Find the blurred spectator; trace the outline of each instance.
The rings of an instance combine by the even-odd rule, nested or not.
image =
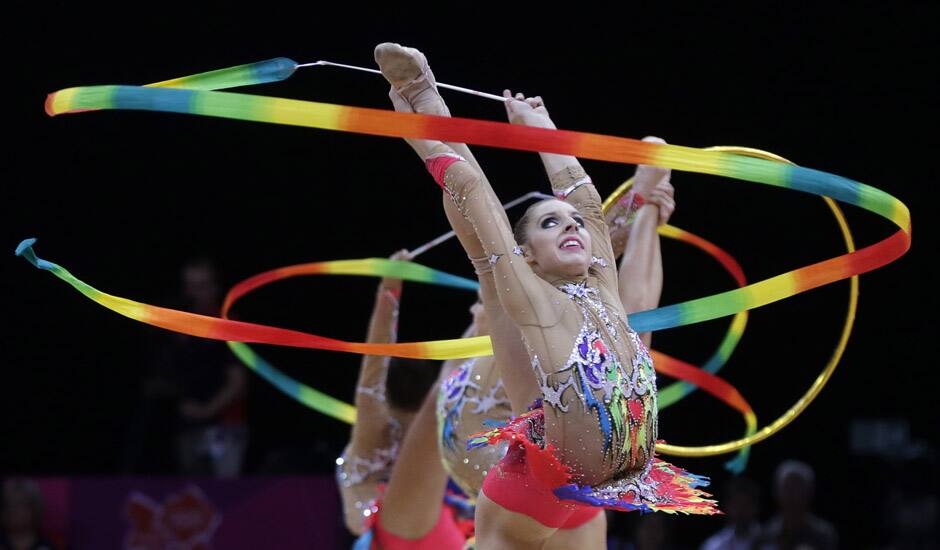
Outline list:
[[[897,469],[885,503],[885,522],[889,536],[889,542],[885,550],[935,550],[940,548],[937,526],[940,513],[940,500],[937,496],[935,483],[936,467],[935,458],[919,458],[901,463]]]
[[[149,372],[142,382],[142,389],[137,409],[130,423],[122,468],[127,472],[153,474],[181,473],[187,475],[232,477],[240,474],[247,445],[248,432],[245,417],[247,374],[223,342],[173,333],[159,333],[151,346],[156,349]],[[188,312],[215,317],[221,314],[221,290],[213,264],[204,258],[186,262],[181,271],[181,295],[174,307]]]
[[[0,534],[0,550],[54,550],[55,546],[42,535],[43,515],[43,500],[38,486],[29,480],[21,478],[14,478],[4,481],[2,488],[2,507],[0,507],[0,526],[2,530]]]
[[[179,394],[179,407],[180,429],[177,443],[181,473],[189,475],[211,475],[219,477],[232,477],[240,474],[247,443],[247,426],[245,422],[245,401],[247,377],[244,367],[239,364],[223,342],[180,335],[168,356],[174,381]],[[221,311],[221,293],[215,268],[208,260],[201,259],[187,262],[181,273],[186,309],[194,313],[217,317]]]
[[[782,463],[777,467],[774,478],[774,488],[778,512],[763,528],[759,543],[754,547],[758,550],[833,550],[837,548],[837,533],[832,524],[812,514],[811,507],[815,485],[815,475],[811,467],[803,462],[789,460]]]
[[[707,539],[701,546],[699,550],[752,550],[760,532],[759,522],[759,515],[760,493],[758,483],[748,478],[737,477],[732,479],[726,484],[724,493],[719,500],[722,504],[722,509],[727,515],[726,527]]]

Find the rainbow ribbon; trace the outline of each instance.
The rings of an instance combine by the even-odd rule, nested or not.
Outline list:
[[[254,290],[272,282],[302,275],[358,275],[394,278],[467,290],[477,290],[476,282],[408,262],[377,258],[308,263],[268,271],[245,280],[231,289],[226,297],[221,319],[149,305],[104,293],[76,278],[63,267],[37,257],[33,249],[36,239],[26,239],[16,248],[16,254],[23,257],[37,268],[48,271],[74,287],[87,297],[105,307],[137,321],[182,333],[205,338],[226,339],[224,333],[248,329],[255,331],[292,339],[293,346],[379,355],[391,355],[387,349],[403,347],[397,353],[412,353],[416,355],[397,355],[404,357],[432,357],[433,350],[470,343],[476,347],[486,346],[487,355],[492,353],[489,336],[445,341],[402,344],[373,344],[346,342],[304,333],[227,319],[228,312],[237,300]],[[348,423],[355,423],[355,407],[294,380],[273,367],[242,342],[228,341],[233,353],[253,370],[283,392],[315,410]],[[660,371],[681,380],[688,380],[741,412],[746,418],[754,419],[751,407],[730,384],[711,374],[679,360],[657,353]],[[425,350],[419,346],[433,345]]]
[[[829,361],[807,392],[789,409],[773,423],[761,430],[762,434],[768,436],[780,430],[797,417],[816,397],[830,378],[842,357],[854,324],[858,298],[858,275],[850,278],[849,302],[841,336]],[[733,258],[713,244],[673,226],[666,225],[659,227],[659,234],[686,242],[704,250],[718,260],[735,279],[740,287],[746,285],[743,272]],[[717,373],[727,361],[742,336],[747,320],[747,312],[740,312],[734,318],[727,333],[718,350],[702,367],[706,372]],[[696,389],[695,385],[681,380],[659,391],[659,410],[683,398]],[[792,164],[789,160],[769,152],[756,149],[737,146],[716,146],[707,149],[738,154]],[[855,250],[854,240],[842,211],[834,201],[827,197],[822,198],[833,213],[842,234],[848,253]],[[745,468],[749,454],[749,446],[740,448],[738,456],[724,465],[733,472],[740,473]],[[633,182],[629,179],[605,200],[604,209],[610,208],[626,194]],[[708,454],[720,452],[723,446],[698,447],[698,452]],[[750,441],[757,431],[747,419],[748,428],[742,441]]]
[[[300,264],[268,271],[244,280],[230,289],[223,302],[221,317],[226,320],[233,304],[247,294],[270,283],[298,276],[327,274],[332,275],[387,276],[392,273],[408,280],[475,291],[480,287],[475,281],[440,272],[419,264],[390,260],[367,259],[363,260],[346,260]],[[311,409],[349,424],[356,423],[356,408],[350,404],[319,391],[288,376],[264,359],[244,342],[226,341],[229,348],[246,366],[287,395]]]
[[[660,411],[684,398],[699,387],[709,386],[709,393],[741,412],[746,426],[743,438],[751,437],[757,431],[757,419],[753,411],[734,388],[716,376],[717,383],[707,379],[707,374],[716,374],[727,362],[740,341],[747,323],[748,311],[742,311],[735,315],[725,336],[715,352],[699,370],[673,357],[653,351],[655,370],[680,380],[658,391],[658,407]],[[740,264],[728,253],[716,245],[696,235],[669,224],[658,226],[658,232],[661,236],[695,246],[713,257],[732,277],[740,288],[746,285],[746,279]],[[633,184],[632,177],[615,190],[603,203],[604,214],[627,198],[627,194]],[[746,467],[750,453],[750,446],[740,448],[736,456],[725,463],[725,468],[736,474],[743,472]],[[677,377],[676,373],[683,373],[682,377]]]
[[[105,293],[76,278],[63,267],[37,257],[32,247],[36,240],[32,238],[20,242],[15,253],[23,257],[37,268],[48,271],[69,284],[90,299],[119,314],[141,322],[169,330],[202,338],[251,343],[263,343],[284,346],[411,358],[448,359],[479,356],[493,354],[488,336],[459,339],[408,343],[376,344],[348,342],[293,330],[196,314],[150,305]],[[476,289],[476,282],[411,263],[380,258],[361,259],[305,264],[319,273],[342,275],[374,275],[464,289]]]
[[[286,375],[265,360],[247,345],[241,342],[227,341],[227,345],[244,364],[287,395],[315,410],[343,421],[353,423],[356,409],[349,404],[325,394]],[[193,75],[146,85],[149,87],[173,87],[195,89],[219,89],[277,81],[289,77],[297,67],[296,63],[286,58],[276,59]],[[226,318],[234,301],[263,285],[294,276],[323,273],[313,263],[270,271],[247,280],[232,289],[225,300],[222,317]],[[713,381],[703,374],[698,375],[684,367],[688,364],[661,354],[659,371],[670,373],[682,372],[688,388],[703,386],[710,388],[709,392],[735,407],[738,402],[747,404],[742,400],[732,403],[730,395],[738,393],[732,387],[730,392],[723,388],[727,384],[719,379]],[[671,226],[659,229],[665,235],[695,244],[715,256],[743,286],[743,272],[731,256],[705,240]],[[716,371],[727,359],[743,332],[743,325],[732,323],[732,330],[718,349],[726,351],[720,361],[714,364]],[[756,418],[748,405],[742,410],[747,426],[745,437],[755,430]],[[739,470],[746,465],[748,446],[740,451],[736,463]],[[605,208],[610,206],[615,196],[629,188],[629,179],[605,204]],[[740,328],[733,343],[728,343],[736,326]],[[742,317],[746,318],[746,312],[737,313],[736,321]],[[661,409],[675,401],[660,402]]]
[[[179,88],[201,90],[212,90],[223,89],[282,81],[292,76],[298,66],[296,62],[288,58],[280,57],[269,60],[231,67],[172,79],[145,85],[145,87]]]
[[[244,344],[237,342],[227,342],[231,349],[248,367],[257,372],[289,396],[318,411],[343,421],[353,421],[355,408],[350,405],[321,393],[286,376]],[[731,385],[717,377],[702,372],[692,365],[660,353],[653,352],[657,359],[654,363],[659,371],[692,386],[699,386],[725,403],[741,412],[747,425],[746,436],[756,431],[756,418],[750,406]],[[293,277],[338,272],[349,274],[352,270],[338,262],[331,262],[329,271],[323,269],[324,263],[302,264],[268,271],[252,277],[235,285],[227,294],[224,301],[221,317],[226,319],[234,303],[249,293],[269,284]],[[360,275],[384,276],[373,266],[361,264],[355,272]],[[738,264],[725,252],[724,262],[733,268]],[[432,284],[436,282],[431,276],[422,274],[418,279]],[[428,270],[422,266],[410,264],[413,269]],[[736,459],[742,468],[748,459]],[[686,240],[692,240],[693,235],[686,233]]]
[[[744,438],[720,444],[697,447],[675,447],[665,444],[658,447],[661,452],[689,456],[706,456],[723,453],[728,449],[740,446],[738,456],[725,464],[726,468],[735,473],[743,472],[749,455],[749,445],[767,438],[781,430],[803,412],[822,390],[838,365],[845,350],[852,330],[857,309],[859,281],[858,274],[850,277],[849,301],[842,332],[832,355],[824,368],[801,398],[773,422],[761,429],[759,433],[748,423],[748,431]],[[743,333],[746,317],[741,318],[745,311],[735,316],[728,334],[720,347],[718,353],[707,361],[703,369],[714,374],[724,363]],[[762,150],[737,146],[717,146],[708,149],[792,164],[788,159]],[[855,251],[855,244],[847,221],[838,205],[829,197],[822,198],[833,213],[842,234],[847,249],[850,254]],[[683,381],[665,388],[660,394],[668,399],[675,397],[682,398],[696,388]],[[738,284],[743,285],[743,272]]]
[[[62,90],[47,97],[46,110],[51,115],[94,109],[126,109],[186,113],[396,137],[432,139],[521,150],[566,154],[590,159],[657,166],[723,176],[831,197],[881,215],[900,228],[894,235],[863,249],[779,275],[742,288],[638,314],[630,321],[638,331],[645,331],[684,325],[725,316],[780,300],[798,293],[875,269],[896,260],[909,249],[911,236],[910,213],[905,204],[879,189],[845,178],[816,170],[738,155],[587,133],[542,129],[469,119],[430,116],[294,100],[209,91],[113,86],[94,86]],[[735,450],[768,437],[763,431],[755,436],[711,447]],[[691,454],[699,448],[668,446],[660,450],[674,454]]]
[[[708,373],[716,373],[727,361],[742,336],[748,312],[741,312],[736,315],[729,331],[716,352],[706,365],[706,373],[702,374],[692,365],[667,355],[655,352],[657,371],[681,380],[666,389],[666,398],[659,401],[660,410],[678,401],[699,387],[704,387],[706,391],[740,412],[746,423],[745,438],[756,432],[757,421],[752,409],[734,387],[718,377],[709,377]],[[355,407],[326,395],[287,376],[257,354],[247,345],[236,342],[227,342],[234,353],[249,367],[289,396],[313,409],[343,421],[354,418]],[[226,318],[234,302],[262,286],[291,277],[321,274],[316,264],[306,264],[269,271],[251,278],[233,287],[225,298],[222,317]],[[741,287],[746,284],[743,270],[732,256],[709,241],[671,225],[659,227],[659,233],[666,237],[692,244],[714,257],[732,276]],[[739,473],[746,467],[750,447],[744,447],[738,451],[738,456],[726,463],[728,470]],[[604,203],[605,212],[623,196],[632,184],[632,178],[617,189]]]
[[[377,258],[306,263],[273,270],[251,277],[232,288],[226,296],[221,319],[150,305],[105,293],[78,279],[62,266],[37,257],[33,249],[36,239],[26,239],[17,246],[16,254],[23,257],[37,268],[48,271],[75,288],[88,298],[117,313],[146,324],[198,337],[224,340],[227,333],[255,330],[264,343],[272,343],[271,336],[278,338],[279,345],[350,352],[363,354],[421,358],[466,357],[467,350],[485,355],[492,354],[490,340],[487,336],[443,341],[394,344],[376,344],[348,342],[296,331],[231,320],[226,317],[237,300],[252,291],[272,282],[303,275],[353,275],[396,278],[416,282],[466,290],[478,290],[477,282],[409,262]],[[275,375],[272,383],[307,405],[342,420],[354,420],[353,409],[341,410],[349,405],[337,400],[325,409],[314,403],[321,396],[328,396],[297,383],[269,366],[261,370]],[[232,348],[243,360],[255,355],[247,346],[242,345]],[[317,397],[303,397],[304,393],[317,394]],[[449,351],[455,346],[466,348]],[[232,345],[244,342],[232,340]]]

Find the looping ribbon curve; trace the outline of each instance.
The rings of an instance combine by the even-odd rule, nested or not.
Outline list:
[[[580,158],[632,164],[642,164],[714,175],[806,192],[861,207],[892,222],[899,230],[889,237],[856,251],[846,239],[851,252],[729,291],[632,315],[628,321],[639,332],[682,326],[742,312],[881,267],[904,255],[911,245],[910,210],[898,199],[874,187],[833,174],[725,150],[705,150],[590,133],[542,129],[474,119],[439,117],[207,90],[281,80],[293,73],[296,63],[282,58],[166,81],[161,86],[189,86],[192,90],[168,87],[100,86],[69,88],[49,95],[45,106],[50,115],[105,109],[124,109],[184,113],[394,137],[430,139],[512,149],[573,155]],[[484,355],[492,352],[487,338],[376,345],[345,342],[285,329],[176,312],[104,294],[68,274],[63,268],[35,257],[27,240],[17,250],[39,268],[50,270],[93,299],[122,314],[159,326],[198,336],[241,342],[252,342],[405,357],[444,359]],[[751,436],[725,443],[701,447],[658,446],[662,453],[689,456],[704,456],[739,450],[768,437],[793,420],[821,389],[842,353],[850,328],[848,323],[836,352],[809,392],[786,414]],[[853,280],[850,318],[857,290],[857,280]]]

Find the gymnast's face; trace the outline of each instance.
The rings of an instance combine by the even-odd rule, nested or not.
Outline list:
[[[527,237],[526,258],[538,272],[551,277],[577,277],[586,275],[591,263],[591,235],[586,231],[583,217],[575,207],[563,201],[554,199],[543,201],[532,206],[527,215]]]

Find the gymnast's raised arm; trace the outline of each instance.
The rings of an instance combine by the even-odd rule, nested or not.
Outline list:
[[[593,258],[589,273],[598,279],[600,287],[605,289],[612,296],[617,296],[616,256],[612,248],[607,224],[604,218],[601,199],[591,179],[587,174],[576,157],[551,153],[539,153],[541,159],[551,182],[553,192],[558,198],[567,202],[576,208],[583,218],[586,230],[590,234]],[[518,92],[515,97],[505,103],[510,123],[542,128],[556,129],[541,97],[526,98]],[[504,90],[503,97],[512,98],[511,90]]]
[[[551,288],[534,273],[523,256],[523,252],[514,239],[511,226],[500,203],[488,182],[474,161],[455,151],[453,146],[438,141],[408,139],[408,143],[425,162],[431,174],[448,195],[460,213],[471,225],[479,243],[481,248],[471,245],[466,250],[471,257],[483,256],[493,267],[500,303],[517,324],[524,325],[551,324],[557,322],[559,308],[546,298]],[[391,97],[396,110],[422,113],[425,105],[437,100],[433,76],[422,53],[390,44],[383,44],[376,48],[376,59],[385,77],[392,85]],[[469,243],[467,239],[460,239],[466,247]]]
[[[378,495],[378,483],[386,481],[391,470],[401,435],[401,421],[393,417],[386,398],[386,381],[388,370],[388,358],[383,356],[363,355],[354,402],[357,409],[357,420],[352,427],[349,442],[338,464],[337,479],[344,507],[344,518],[348,529],[356,535],[363,534],[364,513],[370,501]],[[399,299],[402,287],[401,279],[387,277],[382,279],[377,291],[367,335],[367,343],[391,343],[395,341]],[[408,254],[404,250],[392,255],[391,259],[406,259]]]
[[[663,269],[658,226],[665,224],[675,209],[674,190],[670,180],[671,170],[641,165],[637,169],[634,181],[634,189],[622,199],[625,205],[615,205],[614,208],[624,206],[624,216],[633,218],[629,230],[629,238],[622,248],[623,254],[619,268],[620,294],[626,314],[653,309],[658,306],[663,286]],[[650,347],[651,333],[642,333],[641,338],[646,346]],[[660,138],[646,137],[644,141],[664,142]]]

